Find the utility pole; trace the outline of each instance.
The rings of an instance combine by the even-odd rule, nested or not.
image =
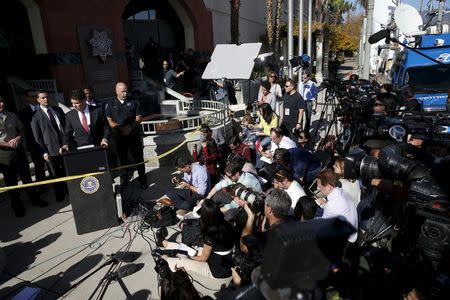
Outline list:
[[[442,22],[444,11],[445,0],[439,0],[438,12],[437,21],[437,32],[440,34],[444,33],[443,32],[443,24]]]
[[[293,13],[294,9],[293,4],[293,0],[288,0],[288,67],[289,73],[288,71],[289,78],[292,78],[293,74],[292,66],[291,66],[289,62],[293,57]]]
[[[307,47],[307,54],[310,58],[312,57],[312,0],[308,0],[308,28]],[[312,63],[312,59],[311,59],[311,63]]]
[[[299,0],[299,25],[298,48],[298,56],[301,56],[303,53],[303,0]],[[302,80],[301,77],[302,79],[303,68],[300,68],[299,70],[298,83],[300,84]]]
[[[364,52],[364,60],[363,79],[365,79],[369,80],[370,70],[370,62],[371,54],[370,56],[371,49],[371,45],[368,41],[368,39],[373,33],[373,18],[374,6],[375,0],[368,0],[367,16],[366,33],[364,43],[365,43]]]

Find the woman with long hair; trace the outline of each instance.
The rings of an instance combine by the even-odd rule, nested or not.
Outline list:
[[[272,110],[271,106],[267,103],[260,104],[258,116],[259,118],[259,124],[255,126],[261,129],[262,129],[262,131],[257,133],[257,135],[262,136],[270,136],[270,129],[278,127],[279,120],[279,116]]]
[[[276,100],[275,95],[270,92],[270,88],[271,88],[270,82],[266,81],[263,81],[260,86],[260,96],[258,99],[258,104],[261,105],[264,103],[268,103],[271,106],[272,110],[275,110],[275,106]]]
[[[281,117],[282,111],[282,103],[283,105],[282,98],[282,89],[280,85],[278,83],[278,76],[276,72],[274,71],[269,71],[268,75],[268,81],[269,81],[271,85],[270,92],[275,95],[276,100],[275,104],[275,108],[274,110],[277,115]]]
[[[219,289],[223,284],[227,285],[230,283],[232,274],[231,269],[232,265],[232,251],[234,244],[234,240],[233,227],[225,220],[218,203],[211,200],[205,200],[197,213],[200,215],[201,230],[203,238],[204,244],[202,248],[197,255],[189,257],[182,256],[176,257],[163,257],[168,263],[171,270],[174,271],[178,268],[182,267],[194,278],[200,276],[210,278],[214,283],[214,289]],[[162,244],[165,249],[177,249],[180,245],[164,240]]]

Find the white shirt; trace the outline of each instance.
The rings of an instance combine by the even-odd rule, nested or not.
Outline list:
[[[361,196],[361,190],[360,185],[358,180],[352,182],[352,181],[345,179],[341,179],[339,180],[342,186],[342,188],[350,197],[356,208],[358,204],[359,204]]]
[[[325,219],[340,216],[344,217],[357,231],[358,228],[358,217],[356,208],[347,193],[345,193],[340,187],[335,187],[333,191],[327,196],[327,200],[323,207],[324,211],[322,217]],[[348,238],[348,241],[352,243],[356,241],[357,237],[357,232],[356,232]]]
[[[60,129],[61,132],[65,132],[64,131],[62,127],[61,123],[56,112],[54,111],[49,107],[45,107],[41,105],[40,108],[44,111],[46,115],[49,119],[50,121],[49,110],[50,110],[52,114],[55,119],[59,129]]]
[[[286,136],[283,136],[279,144],[278,145],[271,141],[271,147],[270,149],[272,153],[274,153],[276,149],[280,148],[287,149],[296,148],[297,146],[295,142],[293,140]]]
[[[285,190],[291,199],[291,207],[289,210],[289,214],[292,215],[299,199],[300,198],[304,196],[306,196],[306,194],[304,190],[300,184],[296,181],[294,180],[286,190],[285,188]]]
[[[88,106],[86,105],[85,109],[83,111],[86,117],[88,126],[90,126],[91,123],[90,118],[90,114]],[[83,116],[82,112],[78,111],[77,111],[79,119],[80,119],[80,123],[82,124],[83,123],[82,118],[83,120]]]

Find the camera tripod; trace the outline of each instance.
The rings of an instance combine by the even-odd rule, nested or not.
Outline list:
[[[336,135],[338,134],[337,113],[336,114],[337,107],[339,103],[337,92],[333,87],[333,89],[327,88],[325,98],[325,104],[321,111],[318,121],[313,134],[311,138],[313,142],[315,141],[323,122],[324,122],[325,116],[330,107],[333,109],[332,114],[331,120],[330,120],[328,125],[325,125],[324,131],[326,132],[325,139],[330,133],[334,125],[335,129]]]

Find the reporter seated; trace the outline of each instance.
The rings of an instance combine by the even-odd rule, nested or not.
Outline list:
[[[234,237],[232,225],[225,221],[224,216],[220,210],[218,203],[211,200],[205,200],[202,205],[200,210],[198,211],[202,225],[202,232],[204,243],[203,247],[199,251],[197,255],[189,257],[184,256],[172,257],[163,256],[172,271],[182,267],[196,280],[202,280],[204,277],[212,279],[212,285],[208,285],[208,288],[219,290],[222,286],[226,286],[230,283],[232,276],[231,267],[233,266],[231,257],[234,244],[233,237]],[[161,243],[165,249],[177,249],[180,245],[165,240]]]
[[[287,192],[292,202],[289,212],[290,215],[294,215],[294,210],[296,206],[298,201],[300,197],[307,196],[303,188],[294,178],[291,170],[283,165],[278,166],[274,175],[273,183],[273,187],[277,189],[281,189]]]
[[[317,179],[317,188],[322,194],[326,196],[326,200],[322,198],[317,200],[323,210],[322,218],[332,218],[340,216],[344,217],[357,231],[358,227],[358,216],[357,211],[349,195],[342,190],[342,188],[338,187],[339,183],[338,176],[330,169],[326,169],[320,173]],[[357,238],[357,232],[356,232],[350,236],[348,240],[350,243],[354,243]]]
[[[172,178],[172,183],[176,184],[176,187],[171,189],[163,196],[156,201],[164,205],[172,205],[179,209],[190,210],[197,204],[197,202],[204,198],[210,188],[210,180],[205,166],[197,162],[193,163],[190,157],[177,157],[176,162],[177,170],[183,173],[183,177],[181,181],[177,177]]]

